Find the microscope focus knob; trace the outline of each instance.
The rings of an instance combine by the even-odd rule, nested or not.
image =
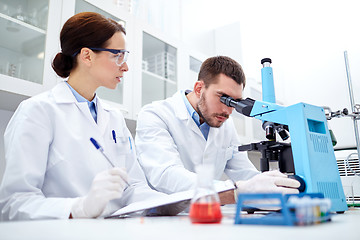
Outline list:
[[[288,175],[288,178],[291,178],[296,180],[300,182],[300,185],[298,189],[300,193],[305,191],[306,189],[306,184],[303,178],[297,175]]]
[[[348,109],[346,108],[344,108],[342,112],[344,115],[348,115],[349,113]]]

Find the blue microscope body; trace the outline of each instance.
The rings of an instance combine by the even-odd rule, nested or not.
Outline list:
[[[275,96],[272,67],[270,67],[271,59],[263,59],[262,78],[263,101],[248,99],[237,101],[233,99],[232,105],[237,111],[246,115],[263,121],[263,127],[272,126],[276,129],[286,130],[290,133],[291,141],[291,145],[289,144],[292,153],[293,163],[293,170],[288,170],[302,179],[305,183],[304,193],[323,193],[325,197],[331,199],[332,204],[331,211],[336,212],[343,212],[347,210],[347,205],[339,173],[325,114],[324,109],[320,107],[304,103],[299,103],[286,107],[275,104]],[[268,142],[274,145],[275,137]],[[222,98],[222,102],[229,106],[230,104],[226,104]],[[237,102],[235,107],[233,102]]]

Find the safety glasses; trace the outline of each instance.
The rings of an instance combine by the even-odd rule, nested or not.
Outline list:
[[[115,49],[99,48],[96,48],[90,47],[88,48],[94,51],[104,51],[111,52],[111,53],[116,55],[115,58],[115,62],[117,66],[122,66],[127,60],[129,53],[129,51],[123,49],[119,50]],[[71,56],[74,57],[81,51],[78,51]]]
[[[129,53],[129,51],[123,49],[119,50],[115,49],[99,48],[90,48],[92,47],[88,48],[95,51],[105,51],[110,52],[116,55],[116,59],[115,62],[117,66],[122,66],[127,60]]]

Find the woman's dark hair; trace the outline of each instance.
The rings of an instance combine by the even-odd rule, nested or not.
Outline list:
[[[53,70],[61,77],[64,78],[68,77],[71,71],[77,65],[76,54],[84,47],[95,47],[102,48],[106,47],[107,42],[117,31],[126,34],[125,29],[117,22],[100,14],[93,12],[83,12],[73,16],[67,20],[62,29],[60,35],[61,52],[57,53],[52,63]]]
[[[210,84],[218,82],[217,76],[221,73],[231,78],[240,85],[243,84],[244,89],[246,81],[245,75],[242,68],[240,64],[234,60],[228,57],[224,56],[217,56],[206,59],[201,66],[200,71],[198,75],[198,81],[202,80],[204,82],[206,89]]]

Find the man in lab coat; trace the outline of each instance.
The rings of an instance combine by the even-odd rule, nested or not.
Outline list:
[[[135,140],[139,162],[145,173],[149,183],[154,189],[167,193],[172,193],[191,189],[195,187],[196,183],[195,165],[212,164],[215,168],[214,177],[218,182],[224,172],[235,184],[235,190],[220,193],[221,204],[235,203],[237,194],[244,192],[269,192],[298,193],[299,182],[288,178],[283,174],[277,171],[260,173],[249,160],[246,153],[236,150],[240,144],[232,119],[228,117],[234,109],[220,102],[220,97],[226,95],[236,99],[241,99],[243,89],[245,85],[245,76],[241,66],[231,58],[223,56],[208,58],[202,65],[193,91],[179,91],[166,100],[157,101],[143,107],[139,114],[138,119]]]

